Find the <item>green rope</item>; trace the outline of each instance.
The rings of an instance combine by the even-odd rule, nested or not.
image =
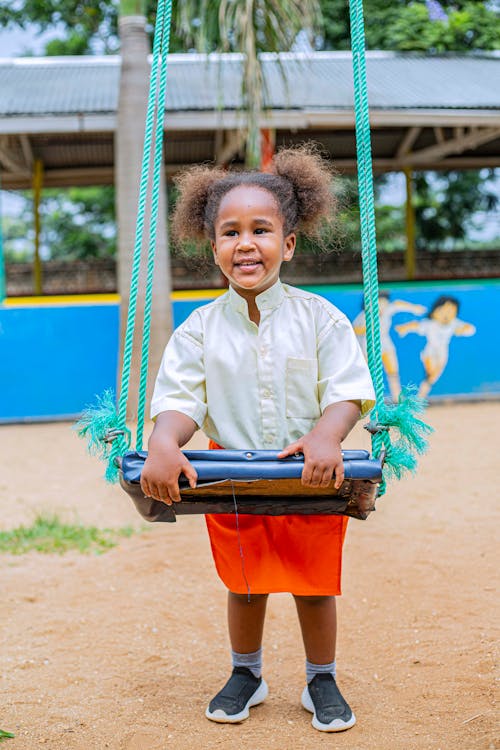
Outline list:
[[[382,365],[378,300],[379,296],[372,161],[371,154],[371,138],[367,84],[363,6],[362,0],[349,0],[351,29],[355,120],[362,255],[362,263],[364,286],[364,303],[366,324],[367,358],[374,385],[376,401],[368,428],[372,433],[372,452],[377,458],[385,451],[384,477],[399,476],[407,470],[414,471],[416,467],[414,452],[423,453],[428,445],[426,437],[432,429],[415,415],[423,412],[424,402],[415,395],[413,389],[403,389],[397,404],[385,404],[384,378]],[[389,426],[395,428],[400,432],[397,441],[393,444],[388,430]],[[381,487],[380,495],[385,492],[385,480]]]
[[[121,377],[121,386],[117,414],[112,392],[108,391],[97,399],[96,405],[88,406],[75,426],[81,437],[87,438],[89,452],[98,454],[107,461],[106,480],[116,482],[118,478],[116,459],[125,453],[130,444],[130,432],[126,425],[136,316],[147,201],[150,178],[151,155],[153,150],[154,174],[150,212],[146,299],[142,341],[139,407],[143,417],[138,422],[138,448],[142,447],[142,441],[152,300],[152,290],[154,267],[154,249],[156,238],[159,192],[163,141],[163,125],[166,89],[167,58],[172,5],[172,0],[159,0],[157,11],[145,129],[143,156],[141,170],[136,228]]]
[[[158,213],[163,161],[163,141],[164,131],[163,127],[165,107],[168,58],[171,18],[171,2],[169,2],[161,28],[161,46],[162,64],[160,70],[160,78],[156,116],[155,146],[154,155],[151,218],[147,268],[144,321],[143,332],[137,420],[136,450],[142,450],[145,414],[151,320],[152,314],[153,285]]]

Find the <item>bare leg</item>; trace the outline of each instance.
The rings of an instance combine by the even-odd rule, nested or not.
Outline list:
[[[251,595],[249,602],[247,594],[236,594],[228,591],[228,625],[232,651],[243,654],[255,652],[261,647],[268,594]]]
[[[307,659],[314,664],[327,664],[335,660],[337,623],[336,612],[336,599],[332,596],[294,596]]]
[[[421,382],[418,393],[418,396],[425,399],[429,393],[432,387],[432,383],[430,380],[426,379]]]
[[[392,374],[387,376],[388,380],[389,388],[393,402],[396,403],[398,400],[401,391],[401,387],[399,378],[399,374]]]
[[[238,723],[248,718],[250,709],[265,700],[269,691],[266,682],[251,669],[257,666],[258,654],[254,664],[246,663],[242,660],[236,661],[233,654],[233,670],[231,676],[225,685],[210,702],[205,714],[208,719],[221,723]],[[261,647],[267,599],[267,595],[252,595],[249,600],[248,596],[228,592],[228,627],[233,653],[250,655],[250,662],[255,652]]]

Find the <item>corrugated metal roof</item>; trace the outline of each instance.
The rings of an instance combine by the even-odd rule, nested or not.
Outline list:
[[[428,56],[392,53],[367,52],[367,68],[370,104],[372,109],[500,109],[500,54]],[[0,60],[0,117],[25,116],[114,113],[117,109],[120,57],[101,57],[22,58]],[[353,94],[351,56],[347,53],[318,52],[309,54],[262,55],[265,83],[265,105],[271,109],[352,109]],[[241,89],[242,57],[235,54],[205,56],[194,54],[174,54],[169,57],[167,111],[207,111],[217,109],[235,110],[242,106]]]

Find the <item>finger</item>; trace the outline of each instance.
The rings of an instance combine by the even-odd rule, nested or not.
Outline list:
[[[298,441],[291,444],[286,447],[278,454],[277,458],[284,458],[288,456],[293,455],[296,453],[302,452],[302,442]]]
[[[148,481],[146,480],[141,478],[141,489],[143,493],[146,497],[151,497],[151,492]]]
[[[320,467],[316,466],[313,469],[310,484],[310,486],[315,487],[316,487],[320,486],[323,474],[323,470]]]
[[[304,466],[301,477],[301,482],[303,486],[310,486],[312,477],[313,467],[306,461],[304,464]]]
[[[324,471],[323,474],[320,484],[321,487],[327,487],[330,485],[333,475],[333,469],[330,467]]]
[[[171,501],[176,502],[180,502],[181,500],[180,492],[179,488],[178,481],[167,485],[168,494]]]
[[[335,468],[335,481],[334,485],[336,489],[340,488],[344,480],[344,466],[343,462],[340,462]]]
[[[183,469],[183,473],[187,479],[189,483],[190,489],[195,489],[196,487],[198,475],[191,463],[188,463]]]
[[[167,505],[171,505],[172,501],[169,495],[168,489],[161,485],[157,485],[152,488],[154,493],[153,496],[156,499],[167,504]]]

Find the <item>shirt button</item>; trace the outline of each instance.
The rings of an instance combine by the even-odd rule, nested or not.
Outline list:
[[[260,349],[260,353],[263,357],[264,356],[267,354],[267,347],[263,346],[261,346]]]
[[[272,395],[270,390],[269,389],[265,389],[263,392],[263,397],[266,398],[270,398],[271,396]]]

